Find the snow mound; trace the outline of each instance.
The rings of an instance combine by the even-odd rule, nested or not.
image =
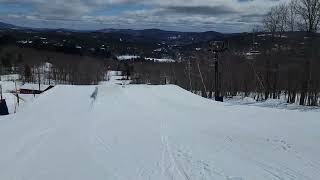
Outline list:
[[[183,180],[187,179],[252,180],[294,179],[299,180],[317,180],[320,175],[319,113],[291,111],[249,106],[232,106],[202,98],[173,85],[161,86],[135,85],[121,86],[108,83],[98,86],[57,86],[41,95],[34,101],[16,114],[0,119],[0,179],[41,180],[55,180],[59,179],[78,180],[103,180],[108,179],[117,180],[140,179],[166,180],[170,179]],[[95,99],[91,98],[92,94],[96,94]]]

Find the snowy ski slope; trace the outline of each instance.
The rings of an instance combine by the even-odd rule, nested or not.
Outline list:
[[[178,87],[170,85],[165,86],[130,85],[124,87],[109,83],[98,86],[96,100],[89,98],[95,90],[96,86],[57,86],[20,110],[17,114],[0,119],[0,180],[150,180],[260,180],[318,180],[320,176],[320,123],[319,112],[303,112],[247,106],[229,105],[208,100],[192,94]]]

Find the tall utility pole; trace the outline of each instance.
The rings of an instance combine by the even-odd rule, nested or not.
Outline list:
[[[223,96],[221,96],[221,83],[222,83],[221,79],[221,75],[219,67],[219,57],[220,53],[221,53],[227,50],[227,47],[225,47],[225,43],[221,41],[215,41],[211,43],[210,42],[210,47],[209,51],[213,53],[213,57],[215,76],[215,82],[214,80],[215,88],[215,100],[218,101],[223,102]]]
[[[2,89],[2,85],[0,83],[0,89],[1,99],[0,99],[2,102],[3,98]]]
[[[39,92],[41,89],[41,78],[40,71],[40,67],[38,67],[38,80]]]
[[[189,89],[192,93],[192,86],[191,73],[191,69],[192,71],[191,66],[191,62],[189,58],[188,61],[187,66],[187,70],[189,81]]]

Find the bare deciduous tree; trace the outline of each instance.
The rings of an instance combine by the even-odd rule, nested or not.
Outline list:
[[[297,1],[295,0],[291,1],[287,6],[288,15],[287,22],[288,30],[292,32],[296,30],[297,28],[297,15],[295,7],[296,8]]]
[[[278,20],[279,18],[277,27],[279,34],[280,38],[287,29],[288,21],[289,12],[288,7],[286,4],[282,4],[276,7],[276,12],[278,15]]]
[[[271,32],[273,36],[274,36],[277,31],[277,29],[279,21],[279,14],[278,16],[277,8],[276,7],[272,7],[270,11],[266,16],[263,21],[264,26],[267,31]]]
[[[277,33],[279,33],[280,38],[281,37],[288,27],[289,15],[289,9],[287,5],[285,4],[281,4],[277,6],[271,8],[269,12],[266,16],[263,22],[264,24],[265,29],[273,34],[273,36]]]
[[[295,10],[296,12],[301,18],[303,22],[301,24],[305,31],[312,33],[313,33],[317,32],[319,23],[320,21],[320,0],[296,0],[295,6]]]

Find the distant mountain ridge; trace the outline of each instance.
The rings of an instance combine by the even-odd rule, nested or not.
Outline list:
[[[204,34],[202,33],[208,34],[212,34],[221,35],[224,33],[214,32],[216,31],[197,32],[187,32],[173,31],[157,29],[142,29],[138,30],[132,29],[121,29],[109,28],[94,30],[79,30],[63,28],[38,28],[26,27],[22,27],[14,25],[8,23],[0,22],[0,28],[3,29],[9,29],[13,28],[28,29],[39,30],[58,31],[62,31],[81,32],[91,32],[110,33],[120,33],[132,35],[140,35],[145,33],[152,34],[150,33],[159,34],[159,33],[166,34]]]
[[[102,30],[97,30],[93,32],[99,33],[112,34],[120,34],[132,36],[135,41],[155,41],[159,42],[163,41],[180,42],[177,44],[189,44],[190,42],[194,43],[203,42],[209,41],[213,39],[217,40],[222,39],[227,36],[225,34],[213,31],[203,32],[189,32],[169,31],[157,29],[145,29],[141,30],[125,29],[100,29]]]
[[[213,40],[220,40],[229,35],[213,31],[201,32],[186,32],[172,31],[157,29],[144,29],[140,30],[128,29],[116,29],[112,28],[96,30],[79,30],[60,28],[53,29],[47,28],[39,28],[21,27],[5,23],[0,23],[0,29],[5,30],[31,31],[45,33],[50,33],[54,32],[63,33],[79,33],[96,34],[100,34],[100,37],[109,37],[109,40],[117,38],[120,39],[124,39],[128,42],[135,43],[148,43],[157,44],[165,42],[172,45],[183,45],[195,43],[201,43]]]
[[[6,29],[17,28],[17,26],[11,24],[0,22],[0,29]]]
[[[166,35],[170,34],[174,36],[175,35],[194,35],[198,34],[217,35],[223,35],[223,33],[215,32],[215,31],[197,32],[186,32],[176,31],[172,31],[157,29],[144,29],[140,30],[128,29],[119,29],[110,28],[106,29],[102,29],[94,31],[94,32],[107,33],[120,33],[134,35],[148,35],[153,34],[151,35],[158,34],[164,34]]]

